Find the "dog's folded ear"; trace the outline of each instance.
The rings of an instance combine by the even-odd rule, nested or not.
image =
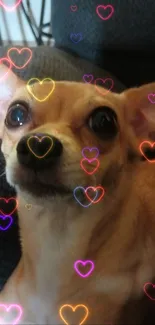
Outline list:
[[[134,88],[127,90],[122,93],[122,97],[123,95],[125,99],[125,112],[124,110],[125,118],[126,122],[132,126],[135,134],[141,139],[149,138],[150,131],[155,131],[155,83],[152,83],[145,85],[138,88]]]
[[[17,88],[23,85],[25,83],[17,77],[8,67],[2,64],[0,64],[0,138],[2,138],[3,131],[3,127],[6,114],[9,103],[11,100]]]

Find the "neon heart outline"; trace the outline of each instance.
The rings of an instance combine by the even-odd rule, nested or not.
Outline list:
[[[27,208],[27,210],[31,210],[32,207],[32,204],[25,204],[25,208]],[[28,207],[28,206],[30,206]],[[30,208],[29,208],[30,207]]]
[[[83,38],[82,33],[71,33],[70,36],[71,41],[75,44],[76,44],[83,40]],[[80,36],[80,40],[76,41],[72,39],[72,35],[73,37],[79,35]]]
[[[87,188],[85,193],[87,197],[90,201],[92,201],[93,204],[95,204],[99,202],[103,197],[105,193],[105,191],[103,187],[102,186],[92,187],[94,186],[91,186],[87,187]],[[91,199],[87,193],[87,192],[90,188],[94,190],[95,188],[95,192],[99,187],[102,191],[102,193],[100,198],[96,201],[95,202],[96,197],[96,195],[94,200]]]
[[[149,94],[148,95],[148,100],[153,104],[155,104],[155,94],[151,93]],[[152,101],[150,97],[152,95],[154,98],[154,102]]]
[[[10,222],[9,225],[4,228],[0,225],[0,230],[5,231],[8,229],[9,229],[13,222],[13,219],[11,215],[5,215],[7,216],[2,215],[4,216],[0,215],[0,221],[2,217],[3,221],[4,219],[9,218],[10,218]]]
[[[76,12],[78,8],[77,5],[71,5],[70,8],[72,12]],[[73,9],[72,11],[73,6],[75,9],[76,10]]]
[[[88,160],[91,161],[93,161],[93,159],[97,159],[99,155],[99,151],[97,147],[91,147],[93,148],[85,147],[82,149],[82,156]],[[85,156],[84,152],[85,150],[89,150],[89,152],[93,151],[94,149],[96,151],[97,149],[97,155],[93,158],[90,159]]]
[[[83,261],[81,260],[77,260],[74,264],[74,268],[78,275],[79,275],[84,278],[88,277],[93,271],[94,269],[94,262],[90,260]],[[84,266],[89,263],[91,264],[91,268],[86,274],[82,274],[78,269],[78,265],[76,264],[80,264],[80,263]]]
[[[30,136],[27,141],[27,145],[29,149],[33,154],[34,156],[40,159],[44,158],[50,151],[52,149],[53,145],[53,139],[51,137],[47,136],[43,136],[40,138],[37,136]],[[49,138],[51,142],[51,143],[50,147],[44,155],[40,156],[36,155],[31,148],[29,143],[32,138],[37,138],[40,143],[44,138]]]
[[[8,69],[7,73],[6,71],[5,74],[1,77],[0,78],[0,83],[2,79],[3,81],[3,77],[4,79],[9,73],[12,67],[12,63],[10,61],[7,57],[2,57],[4,58],[0,58],[0,64],[4,64],[1,62],[4,61],[4,60],[8,62],[10,66],[9,67],[5,65]]]
[[[82,189],[86,194],[86,189],[85,191],[84,187],[80,186],[78,186],[74,189],[73,193],[74,197],[79,204],[83,207],[85,207],[85,208],[90,206],[93,202],[88,203],[87,205],[83,205],[79,200],[80,199],[76,198],[75,190],[76,191],[78,189]],[[94,199],[95,200],[97,196],[98,193],[96,193],[96,195]],[[88,199],[89,201],[91,200],[89,199]]]
[[[155,159],[151,160],[149,160],[145,154],[146,153],[143,153],[142,147],[144,143],[147,144],[149,144],[153,149],[153,147],[155,144],[155,142],[151,143],[151,142],[146,140],[145,142],[145,140],[139,145],[139,149],[141,153],[146,159],[147,161],[151,163],[155,163]]]
[[[153,301],[155,301],[155,298],[152,298],[146,291],[146,287],[145,289],[146,285],[150,285],[154,287],[152,288],[155,288],[155,284],[148,282],[144,284],[143,289],[146,295]]]
[[[9,213],[5,214],[3,213],[1,209],[0,208],[0,213],[1,213],[5,216],[9,216],[14,213],[18,206],[18,202],[17,199],[12,197],[8,199],[1,197],[0,196],[0,201],[3,200],[7,203],[11,200],[15,200],[16,204],[16,205],[13,211],[10,212],[12,213],[7,214]]]
[[[80,164],[81,168],[89,175],[93,175],[97,170],[99,168],[100,164],[99,160],[95,158],[92,159],[94,160],[89,161],[88,159],[84,158],[82,160],[81,158]],[[90,164],[95,161],[97,161],[97,165],[94,169],[93,171],[89,172],[87,171],[83,165],[83,161],[88,161],[89,165]]]
[[[114,84],[114,82],[112,78],[107,78],[105,79],[101,78],[97,78],[94,82],[96,90],[102,95],[104,95],[108,93],[113,88]],[[106,90],[104,93],[102,90],[102,86],[96,84],[96,83],[98,80],[102,80],[103,84],[104,83],[108,80],[111,80],[112,81],[112,85],[111,85],[110,89],[106,89]]]
[[[53,92],[55,88],[55,81],[50,78],[44,78],[41,82],[40,79],[36,78],[31,78],[27,83],[26,88],[27,86],[27,89],[29,92],[37,101],[42,102],[43,102],[49,98],[49,97]],[[52,89],[47,96],[43,99],[38,99],[33,93],[31,89],[31,85],[28,84],[33,80],[37,80],[41,86],[45,80],[50,80],[48,81],[52,82],[52,87],[53,85]]]
[[[20,321],[20,319],[23,313],[22,307],[21,306],[17,304],[13,304],[9,305],[9,308],[8,305],[0,304],[0,308],[3,307],[4,307],[7,312],[13,307],[15,307],[19,309],[20,314],[19,315],[15,320],[16,321],[12,321],[14,322],[10,324],[15,325]]]
[[[89,314],[88,308],[84,305],[83,304],[79,304],[73,307],[73,306],[69,304],[64,304],[66,305],[61,306],[59,310],[59,314],[61,318],[66,325],[70,325],[64,318],[62,314],[62,310],[67,307],[70,307],[71,308],[73,312],[75,312],[77,308],[82,307],[84,307],[85,311],[86,309],[86,314],[82,321],[82,322],[79,323],[79,325],[82,325],[85,321],[87,318]]]
[[[83,79],[85,83],[89,83],[89,84],[93,81],[94,77],[92,74],[84,74],[83,77]],[[92,76],[91,81],[85,81],[85,77],[87,76],[87,77],[91,76],[91,78]]]
[[[105,21],[109,19],[110,19],[114,12],[114,7],[111,5],[105,5],[107,6],[102,5],[98,5],[96,8],[96,12],[99,17],[103,20]],[[111,10],[111,13],[105,18],[99,13],[99,9],[102,8],[105,10],[108,8],[112,9]]]
[[[23,0],[16,0],[18,1],[14,4],[16,5],[14,5],[10,7],[9,7],[3,3],[4,2],[0,0],[0,6],[2,6],[2,8],[9,12],[13,11],[14,10],[19,6],[22,1]]]
[[[25,66],[29,63],[32,58],[32,50],[28,48],[25,47],[21,49],[19,49],[15,47],[11,48],[7,51],[7,56],[10,61],[14,67],[15,67],[20,70],[21,69],[25,68]],[[21,54],[21,52],[25,50],[29,51],[30,55],[29,59],[27,60],[25,64],[21,67],[20,67],[15,64],[14,63],[12,60],[10,56],[10,52],[12,51],[15,50],[20,54]]]

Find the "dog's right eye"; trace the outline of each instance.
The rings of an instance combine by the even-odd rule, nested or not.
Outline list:
[[[15,128],[20,127],[29,122],[31,118],[29,108],[27,104],[20,102],[16,103],[12,103],[9,108],[5,121],[5,126],[6,124],[7,128]]]

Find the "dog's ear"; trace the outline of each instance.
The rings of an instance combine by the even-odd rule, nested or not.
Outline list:
[[[124,113],[126,122],[127,124],[132,126],[134,132],[139,139],[145,139],[149,138],[149,135],[151,131],[155,131],[155,83],[152,83],[145,85],[138,88],[135,88],[124,91],[122,94],[125,100],[125,106]]]
[[[20,80],[10,69],[8,73],[8,67],[2,64],[0,64],[0,140],[2,137],[3,131],[3,127],[6,114],[9,103],[11,100],[17,88],[22,86],[24,83],[24,81]]]

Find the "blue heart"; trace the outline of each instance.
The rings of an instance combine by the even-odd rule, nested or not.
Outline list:
[[[72,33],[70,35],[70,39],[73,40],[71,41],[77,44],[78,43],[83,39],[82,34],[83,33],[76,33],[78,34]]]

